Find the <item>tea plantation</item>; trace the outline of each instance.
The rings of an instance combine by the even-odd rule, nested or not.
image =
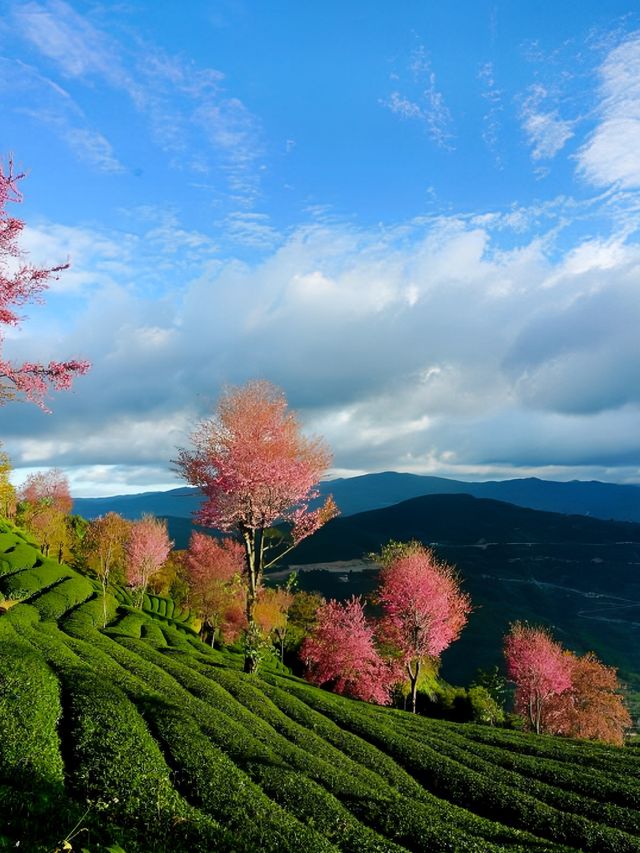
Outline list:
[[[108,627],[102,630],[103,604],[98,584],[44,557],[20,531],[0,521],[0,629],[0,849],[103,851],[319,851],[546,851],[579,850],[609,853],[640,851],[640,749],[618,749],[471,725],[456,725],[352,701],[312,687],[275,665],[265,665],[257,677],[242,674],[240,657],[203,646],[189,625],[189,614],[176,609],[170,600],[147,595],[143,611],[133,609],[126,591],[117,590],[107,599]]]

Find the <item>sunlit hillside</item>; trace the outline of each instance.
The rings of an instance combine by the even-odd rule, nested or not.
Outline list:
[[[293,677],[276,663],[264,665],[257,677],[242,674],[240,656],[216,651],[202,644],[189,625],[189,613],[176,610],[172,601],[147,596],[143,613],[134,609],[124,591],[108,597],[108,627],[101,630],[102,604],[96,584],[66,567],[45,559],[21,532],[4,523],[0,535],[0,589],[5,599],[0,629],[0,846],[27,850],[234,851],[556,850],[569,849],[616,853],[640,850],[640,755],[634,748],[616,749],[471,725],[439,722],[338,697]]]

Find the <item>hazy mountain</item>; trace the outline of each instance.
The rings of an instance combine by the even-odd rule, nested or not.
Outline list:
[[[183,487],[166,491],[147,492],[129,495],[118,495],[100,498],[78,498],[74,500],[73,512],[77,513],[89,519],[95,518],[108,512],[116,512],[129,519],[139,519],[144,513],[149,513],[159,516],[173,516],[190,519],[200,505],[203,498],[197,488]]]
[[[588,481],[556,482],[533,478],[475,483],[468,483],[450,479],[391,472],[351,477],[322,482],[320,489],[322,495],[333,494],[343,516],[385,507],[415,497],[432,494],[468,494],[482,498],[491,498],[530,508],[556,512],[590,515],[597,518],[640,522],[640,487]],[[74,501],[74,511],[88,518],[93,518],[110,511],[116,511],[128,518],[138,518],[147,511],[157,515],[190,518],[202,500],[197,489],[183,487],[164,492],[149,492],[140,494],[99,498],[79,498]]]
[[[467,494],[481,498],[492,498],[525,507],[553,512],[590,515],[598,518],[640,522],[640,486],[622,485],[590,481],[555,482],[532,478],[472,483],[443,478],[392,472],[386,472],[330,481],[321,485],[321,493],[332,493],[344,516],[388,506],[410,498],[432,494]]]

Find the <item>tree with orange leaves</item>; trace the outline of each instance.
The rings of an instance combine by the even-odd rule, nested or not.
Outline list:
[[[196,518],[201,524],[234,534],[245,550],[243,576],[246,592],[246,615],[245,672],[255,672],[259,661],[260,632],[255,617],[255,609],[265,570],[336,514],[338,510],[330,497],[320,509],[311,510],[308,503],[318,495],[315,486],[327,469],[331,456],[322,440],[306,438],[302,433],[295,414],[289,410],[283,392],[266,381],[253,381],[242,387],[227,389],[220,398],[213,417],[202,421],[192,436],[193,449],[180,451],[176,464],[181,475],[191,484],[199,487],[206,498]],[[277,523],[286,525],[288,532],[285,538],[271,535],[271,528]]]
[[[131,523],[115,512],[110,512],[105,515],[91,521],[86,532],[83,542],[83,550],[87,557],[87,561],[90,567],[96,574],[102,586],[103,598],[103,618],[105,627],[107,622],[106,590],[109,584],[115,577],[116,581],[123,581],[126,564],[126,544],[130,533]]]
[[[284,587],[264,588],[260,591],[255,611],[255,617],[264,637],[274,636],[279,645],[281,660],[284,655],[284,643],[286,638],[288,623],[288,612],[294,600],[294,595]]]
[[[624,702],[615,668],[602,664],[592,652],[580,657],[569,652],[565,652],[571,676],[571,687],[562,693],[551,697],[547,704],[544,715],[544,729],[548,732],[578,738],[602,741],[619,746],[623,745],[625,732],[632,727],[632,721]]]
[[[0,449],[0,516],[11,519],[15,516],[17,505],[17,498],[16,491],[9,478],[10,473],[12,469],[8,454]]]

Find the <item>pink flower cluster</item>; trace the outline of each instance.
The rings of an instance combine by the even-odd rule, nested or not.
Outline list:
[[[317,613],[317,624],[313,634],[305,640],[299,657],[308,664],[308,678],[312,683],[329,686],[336,692],[355,698],[384,705],[390,703],[392,686],[400,680],[397,667],[380,656],[374,641],[375,627],[368,622],[365,616],[361,599],[355,596],[343,604],[333,600],[320,607]]]
[[[7,169],[0,162],[0,353],[3,341],[2,325],[17,326],[22,319],[15,309],[33,301],[38,301],[42,291],[46,289],[48,281],[69,264],[47,269],[39,269],[23,263],[11,264],[9,259],[22,259],[22,253],[18,245],[18,239],[24,226],[22,221],[7,214],[5,208],[6,202],[18,202],[22,199],[16,185],[23,176],[13,174],[13,165],[10,160]],[[51,361],[47,365],[31,362],[15,365],[0,356],[0,402],[19,394],[48,412],[43,400],[51,387],[56,390],[66,390],[70,388],[74,376],[85,374],[90,368],[89,362],[83,360]]]

